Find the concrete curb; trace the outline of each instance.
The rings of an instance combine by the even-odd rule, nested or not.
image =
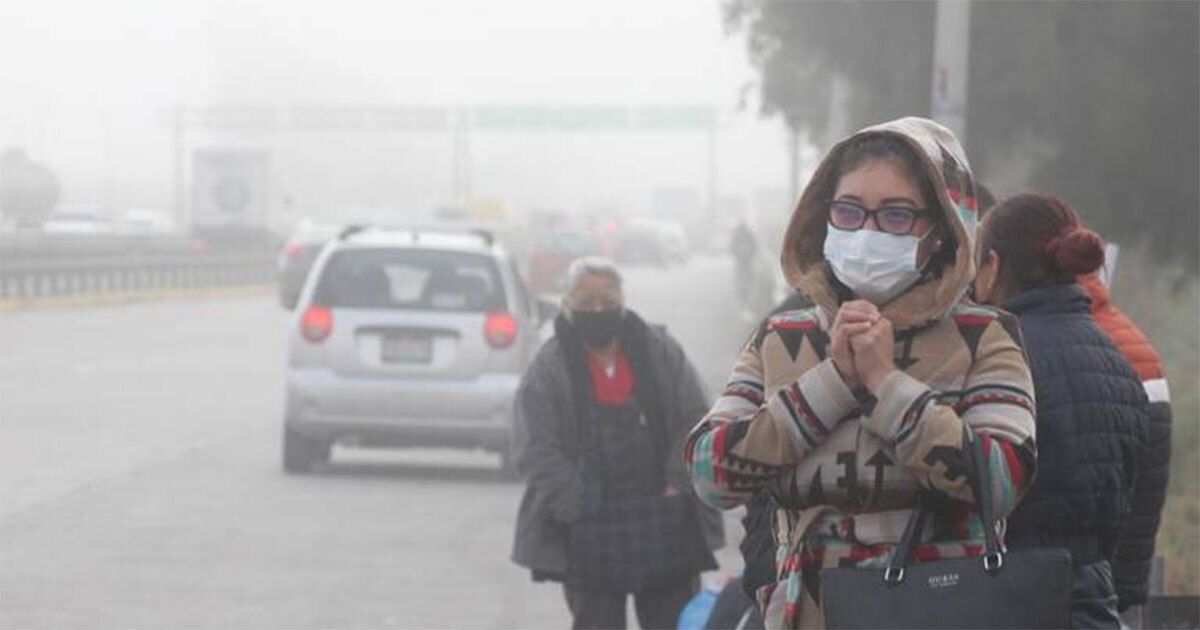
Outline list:
[[[249,297],[260,297],[273,294],[276,288],[275,284],[262,284],[230,287],[119,292],[49,298],[32,298],[0,299],[0,314],[31,310],[64,310],[109,306],[154,301],[219,299]]]

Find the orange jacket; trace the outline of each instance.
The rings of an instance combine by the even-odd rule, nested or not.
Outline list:
[[[1146,384],[1150,402],[1159,402],[1170,399],[1166,394],[1165,375],[1159,355],[1144,334],[1132,320],[1111,303],[1108,289],[1101,280],[1097,273],[1078,277],[1079,282],[1091,294],[1093,315],[1098,324],[1114,342],[1125,356],[1140,378]],[[1151,392],[1153,381],[1163,381],[1162,392]]]

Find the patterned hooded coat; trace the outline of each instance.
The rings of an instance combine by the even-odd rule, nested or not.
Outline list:
[[[931,491],[937,505],[933,526],[924,532],[917,559],[981,554],[984,538],[966,472],[963,450],[971,447],[986,465],[998,516],[1008,515],[1035,472],[1033,387],[1015,318],[1003,312],[961,301],[974,274],[973,241],[977,220],[975,185],[960,145],[947,129],[927,119],[905,118],[866,129],[835,146],[817,169],[797,205],[784,238],[782,268],[791,285],[811,297],[815,307],[770,315],[752,333],[735,365],[724,393],[689,436],[684,455],[700,498],[726,510],[747,502],[755,492],[770,491],[781,507],[775,518],[778,581],[756,592],[768,627],[822,627],[819,569],[836,566],[881,567],[889,560],[922,490]],[[837,164],[847,145],[862,134],[892,134],[904,140],[919,158],[938,198],[929,201],[952,230],[955,257],[880,309],[894,326],[897,370],[885,377],[875,395],[848,387],[832,363],[829,331],[845,288],[838,286],[824,258],[828,197],[836,186]]]

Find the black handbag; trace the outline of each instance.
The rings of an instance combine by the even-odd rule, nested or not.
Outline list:
[[[982,556],[932,560],[915,564],[911,562],[927,517],[931,511],[931,502],[923,495],[886,569],[832,568],[821,571],[821,590],[826,626],[832,629],[881,628],[1010,628],[1017,629],[1070,628],[1072,574],[1070,552],[1061,548],[1042,548],[1002,552],[997,535],[989,482],[971,444],[964,450],[976,503],[985,527],[986,551]]]

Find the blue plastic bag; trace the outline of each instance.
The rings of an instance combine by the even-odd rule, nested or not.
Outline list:
[[[718,591],[705,588],[690,599],[681,612],[677,622],[677,630],[704,630],[718,597]]]

